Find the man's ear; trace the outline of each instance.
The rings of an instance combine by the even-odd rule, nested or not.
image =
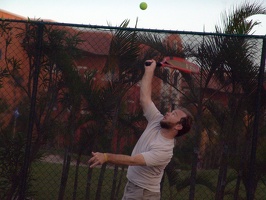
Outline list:
[[[177,123],[179,124],[176,124],[174,128],[176,129],[174,130],[178,130],[177,131],[182,129],[183,127],[181,123]]]

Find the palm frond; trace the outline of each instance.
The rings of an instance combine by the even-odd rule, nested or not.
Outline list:
[[[246,19],[254,15],[261,14],[265,15],[266,13],[266,8],[263,7],[261,3],[251,3],[247,1],[240,5],[241,6],[236,6],[232,8],[232,11],[228,12],[224,12],[222,15],[222,26],[220,27],[217,25],[215,26],[216,30],[216,32],[230,34],[249,34],[255,26],[259,25],[260,23],[261,22],[257,21],[250,20]]]
[[[140,49],[139,44],[137,40],[138,35],[137,32],[133,32],[125,29],[122,29],[127,27],[129,23],[129,20],[124,20],[121,25],[120,24],[121,29],[116,29],[112,34],[112,41],[111,41],[109,53],[105,67],[103,71],[105,73],[109,72],[113,73],[118,70],[120,74],[132,68],[132,63],[134,63],[137,59],[140,53]]]

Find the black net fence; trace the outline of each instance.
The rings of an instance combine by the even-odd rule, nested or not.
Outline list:
[[[162,113],[181,105],[189,109],[194,115],[194,124],[191,132],[177,139],[173,158],[166,168],[161,184],[161,195],[163,200],[211,199],[266,199],[266,87],[264,79],[266,38],[261,36],[228,35],[127,28],[127,21],[123,22],[120,27],[109,27],[51,23],[32,21],[1,20],[0,25],[0,167],[0,199],[32,199],[36,200],[49,199],[121,199],[126,181],[127,166],[107,164],[94,168],[89,168],[88,162],[92,151],[115,153],[130,155],[135,143],[142,133],[146,124],[139,102],[139,82],[143,74],[145,60],[153,58],[159,61],[168,56],[184,58],[200,67],[200,73],[186,73],[168,68],[157,68],[153,82],[153,101]]]

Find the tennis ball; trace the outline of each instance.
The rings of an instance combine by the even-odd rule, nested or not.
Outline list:
[[[145,10],[147,9],[147,3],[145,2],[141,2],[140,5],[140,9]]]

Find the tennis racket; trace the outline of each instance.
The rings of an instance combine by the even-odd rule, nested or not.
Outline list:
[[[199,73],[200,69],[201,68],[197,65],[191,62],[190,62],[183,58],[177,57],[165,57],[162,62],[157,62],[156,65],[158,67],[168,67],[174,69],[176,69],[183,72],[188,73]],[[145,66],[147,66],[151,65],[151,62],[145,62]]]

